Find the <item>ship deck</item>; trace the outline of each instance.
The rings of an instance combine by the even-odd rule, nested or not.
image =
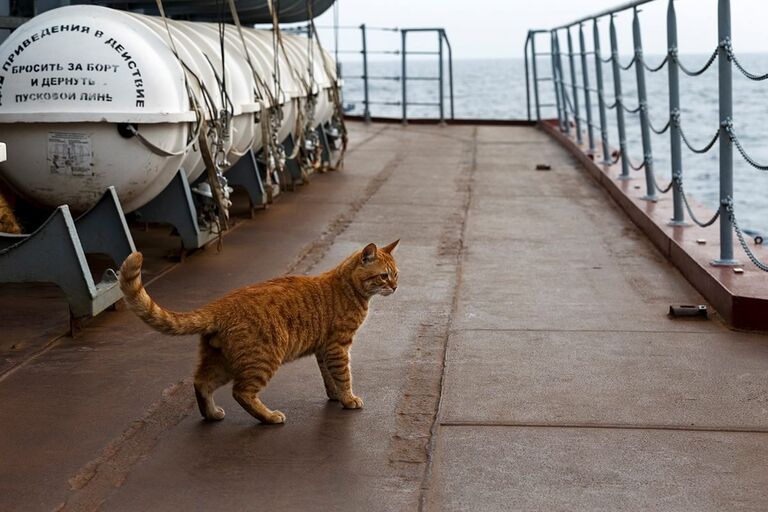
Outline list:
[[[109,311],[90,322],[76,339],[59,336],[67,323],[64,304],[50,289],[0,288],[3,363],[0,384],[0,507],[4,510],[437,510],[765,510],[768,505],[768,337],[730,330],[715,314],[709,320],[668,318],[670,304],[705,304],[704,300],[565,149],[535,127],[353,124],[345,170],[319,176],[227,234],[220,254],[212,246],[175,265],[164,258],[171,239],[163,231],[136,232],[137,245],[155,240],[147,255],[150,294],[165,307],[192,309],[236,287],[285,273],[323,271],[368,242],[387,243],[398,238],[399,290],[391,297],[377,298],[352,350],[355,390],[366,402],[363,410],[349,411],[327,401],[314,360],[306,359],[282,367],[263,394],[264,402],[288,416],[284,426],[260,426],[222,388],[216,396],[228,416],[214,425],[200,421],[190,384],[197,351],[194,337],[163,338],[126,311]],[[550,171],[534,170],[539,163],[551,165]]]

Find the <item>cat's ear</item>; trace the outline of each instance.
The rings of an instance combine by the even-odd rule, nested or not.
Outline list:
[[[363,264],[368,264],[372,262],[376,259],[377,247],[374,243],[369,243],[362,251],[361,256],[361,260]]]
[[[386,246],[381,249],[384,252],[388,254],[393,254],[393,253],[398,245],[400,240],[399,239]]]

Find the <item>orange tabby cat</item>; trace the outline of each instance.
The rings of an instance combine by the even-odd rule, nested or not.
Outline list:
[[[259,398],[259,392],[265,387],[280,365],[304,356],[315,355],[321,372],[328,398],[340,401],[345,408],[361,408],[364,402],[353,393],[349,353],[354,335],[367,316],[369,300],[375,295],[391,295],[397,288],[398,271],[392,254],[399,240],[379,249],[373,243],[351,255],[335,268],[317,276],[287,276],[239,289],[192,312],[180,313],[169,311],[156,304],[148,295],[141,282],[142,255],[136,251],[126,259],[120,270],[120,286],[131,309],[146,323],[162,333],[174,335],[200,334],[199,363],[193,382],[200,412],[206,420],[222,420],[225,415],[225,411],[214,403],[213,392],[233,379],[233,396],[244,409],[263,423],[284,423],[284,413],[267,408]]]

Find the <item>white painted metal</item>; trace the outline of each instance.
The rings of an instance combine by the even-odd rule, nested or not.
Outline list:
[[[257,151],[262,146],[259,111],[278,102],[284,114],[278,134],[280,140],[302,128],[296,125],[297,111],[303,107],[310,81],[306,37],[284,35],[286,53],[278,51],[280,85],[275,89],[272,31],[242,29],[254,71],[272,93],[264,98],[257,97],[259,88],[244,53],[242,41],[235,26],[225,26],[223,75],[219,28],[216,24],[168,21],[179,60],[174,54],[163,19],[83,4],[51,10],[25,23],[0,46],[0,138],[12,148],[8,160],[0,164],[0,176],[20,194],[37,203],[50,207],[66,203],[74,210],[85,210],[97,201],[110,184],[116,188],[125,212],[145,205],[165,188],[179,168],[183,168],[191,182],[203,174],[204,166],[194,135],[198,124],[187,93],[194,95],[206,121],[212,121],[224,108],[232,113],[231,130],[225,149],[230,165],[252,148]],[[329,91],[331,83],[316,47],[314,77],[318,100],[313,126],[331,119],[332,111]],[[117,127],[128,123],[137,126],[140,137],[125,137]],[[203,125],[210,133],[211,123]]]

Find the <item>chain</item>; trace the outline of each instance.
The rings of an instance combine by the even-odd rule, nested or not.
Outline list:
[[[758,75],[751,73],[745,69],[736,57],[734,50],[733,52],[732,42],[728,36],[720,45],[725,49],[729,61],[732,61],[739,71],[746,77],[751,80],[756,81],[763,81],[768,79],[768,73],[762,75]]]
[[[727,118],[722,124],[729,137],[730,141],[734,144],[739,152],[748,164],[757,169],[763,171],[768,171],[768,165],[760,164],[747,154],[740,141],[735,133],[733,122],[730,118]]]
[[[713,63],[717,57],[719,48],[719,45],[714,51],[710,57],[702,68],[696,71],[691,71],[686,68],[680,61],[678,57],[678,49],[674,47],[669,49],[669,56],[686,75],[694,77],[703,74]]]
[[[626,66],[622,65],[619,62],[619,67],[623,70],[628,70],[634,65],[638,58],[637,53],[637,51],[631,60]]]
[[[659,135],[661,135],[665,133],[670,128],[672,121],[671,117],[667,121],[667,122],[662,129],[656,129],[651,121],[650,117],[647,117],[648,124],[651,130],[655,133]]]
[[[654,185],[657,191],[661,193],[661,194],[665,194],[669,192],[675,184],[675,179],[674,175],[667,186],[663,188],[659,186],[655,173],[652,173],[652,177]]]
[[[717,131],[707,145],[700,149],[693,147],[683,131],[680,119],[681,119],[680,111],[676,109],[671,114],[671,121],[678,129],[682,139],[686,146],[694,153],[701,154],[708,152],[719,138],[720,134],[720,130]]]
[[[645,155],[643,160],[641,164],[637,167],[633,166],[630,159],[627,160],[628,164],[630,168],[636,171],[638,171],[646,167],[649,161],[649,155]]]
[[[641,61],[643,65],[648,71],[652,73],[660,71],[668,62],[669,60],[669,53],[661,62],[658,66],[652,68],[646,64],[644,59],[641,60]]]
[[[749,247],[745,239],[743,232],[738,224],[735,216],[733,200],[729,195],[723,201],[723,205],[728,213],[731,222],[733,226],[740,244],[742,248],[752,263],[761,270],[768,272],[768,266],[759,260]]]
[[[676,188],[680,193],[689,216],[694,223],[701,227],[708,227],[716,222],[720,215],[720,211],[719,208],[712,218],[705,222],[699,220],[694,213],[688,201],[688,199],[684,191],[682,175],[681,171],[676,171],[673,176],[673,180],[676,184]]]

